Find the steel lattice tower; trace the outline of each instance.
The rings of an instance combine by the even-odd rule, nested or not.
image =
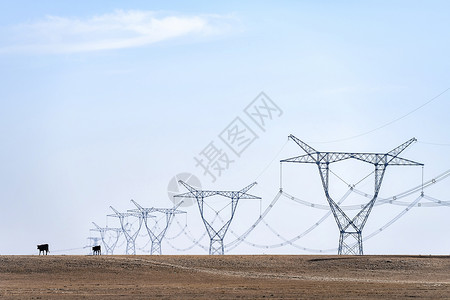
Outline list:
[[[202,219],[210,239],[210,245],[209,254],[212,255],[218,254],[223,256],[224,252],[223,240],[234,216],[238,203],[240,199],[262,199],[259,197],[245,193],[257,184],[255,182],[239,191],[215,191],[197,190],[183,181],[178,181],[190,192],[173,196],[177,197],[196,198]],[[206,219],[204,213],[204,198],[210,197],[215,195],[219,195],[231,199],[231,216],[220,229],[213,229],[213,224]]]
[[[119,212],[111,206],[110,207],[115,213],[116,214],[107,215],[111,217],[115,217],[119,218],[122,229],[122,233],[123,232],[126,239],[126,253],[127,255],[131,254],[134,255],[136,254],[135,243],[137,237],[141,228],[142,224],[142,215],[137,213],[121,213]],[[126,228],[126,224],[124,224],[124,221],[125,217],[137,217],[138,219],[138,226],[137,230],[133,233],[130,233],[128,229]]]
[[[120,228],[112,228],[108,227],[102,228],[99,226],[94,222],[92,222],[96,228],[95,229],[91,229],[91,231],[96,231],[100,232],[101,239],[107,254],[112,255],[119,239],[122,229]],[[114,232],[115,236],[112,243],[108,243],[106,240],[106,233],[109,232]]]
[[[362,231],[367,221],[369,215],[376,201],[387,166],[423,166],[423,164],[402,158],[397,156],[416,140],[415,137],[411,139],[387,153],[355,153],[333,152],[319,152],[291,134],[289,137],[299,145],[307,154],[283,160],[280,162],[305,163],[317,164],[325,195],[340,231],[338,254],[352,254],[363,255]],[[332,198],[329,193],[329,164],[341,161],[348,159],[354,159],[374,165],[375,184],[373,197],[368,203],[364,205],[354,218],[350,219]],[[347,241],[351,238],[351,242]]]
[[[176,209],[183,203],[181,202],[173,208],[168,209],[166,208],[145,208],[141,206],[135,201],[131,199],[131,202],[138,208],[133,210],[127,210],[133,212],[137,212],[141,213],[144,220],[145,225],[151,240],[151,249],[150,254],[152,255],[157,254],[162,255],[161,243],[164,238],[167,231],[175,215],[178,214],[187,213]],[[155,216],[149,214],[154,212],[165,214],[165,219],[166,223],[162,230],[158,233],[156,227],[151,228],[148,223],[148,218],[154,218]]]

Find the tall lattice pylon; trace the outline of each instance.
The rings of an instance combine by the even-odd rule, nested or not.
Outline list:
[[[177,197],[196,198],[202,219],[210,239],[209,255],[214,255],[218,254],[223,256],[224,250],[223,240],[234,216],[238,203],[240,199],[261,199],[261,198],[253,195],[247,194],[247,191],[251,189],[257,183],[255,182],[239,191],[214,191],[198,190],[182,181],[178,181],[190,192],[173,196]],[[212,222],[205,218],[204,209],[204,198],[210,197],[217,195],[232,199],[231,200],[231,217],[219,228],[214,228]]]
[[[148,233],[151,241],[151,249],[150,254],[152,255],[157,254],[161,255],[162,253],[161,244],[170,225],[175,215],[178,214],[186,213],[185,211],[177,210],[177,208],[183,203],[181,202],[173,208],[145,208],[140,205],[135,201],[131,199],[131,202],[138,208],[133,210],[129,210],[129,212],[136,212],[141,213]],[[160,213],[165,215],[165,224],[161,227],[158,226],[158,221],[157,219],[152,227],[148,222],[148,218],[154,219],[157,217],[149,213]]]
[[[122,230],[123,233],[126,239],[126,254],[129,255],[135,255],[136,251],[135,242],[141,228],[142,224],[142,215],[139,213],[134,213],[130,212],[126,213],[121,213],[119,212],[111,206],[110,207],[115,213],[116,214],[107,215],[111,217],[115,217],[119,218]],[[134,217],[138,218],[138,228],[133,232],[132,233],[132,228],[127,228],[128,223],[125,223],[125,218],[129,218],[127,217]]]
[[[108,226],[103,228],[99,226],[94,222],[91,222],[94,224],[95,228],[90,230],[93,231],[98,231],[100,234],[103,245],[106,252],[106,255],[112,255],[119,239],[122,229],[120,228],[114,228],[108,227]],[[107,240],[107,234],[112,232],[112,236],[110,236]]]
[[[289,137],[306,152],[306,155],[299,156],[283,160],[280,162],[305,163],[317,164],[325,195],[340,231],[338,254],[352,254],[363,255],[362,232],[365,225],[377,198],[386,169],[388,165],[397,166],[423,166],[423,164],[402,158],[397,156],[416,140],[415,137],[411,139],[387,153],[356,153],[334,152],[319,152],[291,134]],[[366,204],[362,208],[354,218],[349,218],[329,194],[329,164],[341,161],[348,159],[354,159],[374,165],[374,175],[375,179],[374,192],[372,199]]]

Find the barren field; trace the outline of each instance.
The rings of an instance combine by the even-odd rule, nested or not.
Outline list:
[[[112,298],[131,299],[180,298],[185,299],[268,298],[305,299],[324,298],[381,298],[386,299],[415,297],[421,299],[450,299],[450,257],[446,256],[271,256],[131,256],[50,256],[0,256],[0,299],[23,299]]]

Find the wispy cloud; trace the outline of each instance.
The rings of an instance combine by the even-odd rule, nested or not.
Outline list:
[[[0,53],[28,53],[72,53],[138,47],[166,40],[188,36],[197,37],[202,37],[220,34],[231,29],[234,18],[228,16],[212,15],[189,16],[167,15],[150,11],[126,11],[118,10],[113,13],[95,16],[87,19],[69,18],[54,16],[47,16],[44,20],[32,23],[22,24],[7,28],[3,28],[1,36]]]

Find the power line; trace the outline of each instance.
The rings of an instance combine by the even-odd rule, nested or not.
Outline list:
[[[344,138],[333,140],[327,141],[313,142],[316,143],[332,143],[344,141],[353,139],[369,134],[386,127],[391,125],[405,118],[419,110],[437,99],[448,91],[450,90],[450,87],[440,93],[414,109],[403,115],[380,126],[365,132],[352,136]],[[450,144],[444,144],[442,145],[446,145],[450,146]]]

